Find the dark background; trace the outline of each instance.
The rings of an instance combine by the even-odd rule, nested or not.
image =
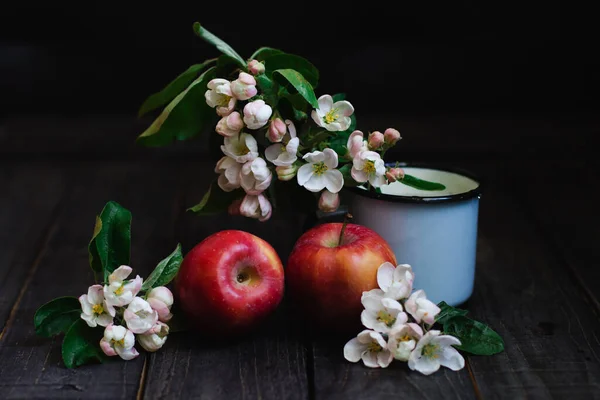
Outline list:
[[[402,151],[407,159],[450,158],[497,155],[504,157],[592,157],[590,142],[600,133],[597,112],[600,102],[600,72],[597,54],[597,24],[591,11],[572,4],[549,1],[542,4],[477,1],[457,3],[404,2],[368,7],[361,3],[247,3],[141,4],[61,6],[12,4],[1,10],[0,24],[0,114],[8,117],[49,116],[53,135],[66,129],[85,129],[88,136],[111,144],[113,151],[129,146],[151,121],[133,119],[142,101],[191,65],[218,55],[218,51],[194,35],[191,26],[197,20],[247,58],[259,46],[270,46],[307,57],[321,70],[321,82],[316,94],[344,92],[356,108],[360,128],[366,131],[395,126],[404,134]],[[49,138],[38,132],[27,137],[27,128],[20,128],[10,152],[19,152],[32,145],[43,149]],[[131,117],[130,122],[101,120],[63,128],[64,120],[91,115]],[[65,146],[74,151],[84,145],[66,137]],[[174,145],[187,150],[192,144]]]

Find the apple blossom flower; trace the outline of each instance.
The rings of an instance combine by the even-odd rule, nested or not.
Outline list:
[[[338,157],[336,152],[331,149],[327,148],[322,151],[324,152],[316,151],[308,153],[302,158],[308,162],[299,168],[297,178],[299,185],[304,187],[311,192],[319,192],[325,188],[334,193],[338,193],[342,188],[344,183],[342,174],[339,170],[335,169],[338,164]]]
[[[109,275],[109,284],[103,287],[104,297],[107,303],[113,306],[123,306],[127,305],[131,302],[141,289],[143,281],[141,277],[138,274],[135,279],[127,280],[125,279],[132,273],[132,268],[123,264]]]
[[[300,142],[296,135],[296,130],[295,126],[291,120],[286,120],[285,122],[288,132],[283,138],[281,144],[277,143],[270,146],[265,150],[265,157],[276,166],[288,166],[293,164],[297,159],[297,153]]]
[[[385,177],[386,169],[383,161],[378,153],[371,151],[362,151],[353,158],[353,166],[351,170],[351,175],[355,181],[361,183],[369,181],[370,184],[375,187],[379,187],[387,183]]]
[[[321,194],[318,204],[319,209],[324,212],[333,212],[337,210],[339,206],[340,202],[339,193],[333,193],[328,190],[324,190]]]
[[[412,352],[408,360],[409,369],[418,371],[425,375],[429,375],[439,370],[440,366],[444,366],[452,370],[457,371],[463,368],[465,363],[463,356],[452,346],[461,344],[460,340],[455,337],[448,335],[441,335],[439,330],[431,330],[421,338]]]
[[[215,170],[216,173],[220,174],[217,182],[219,186],[222,190],[226,192],[230,192],[240,187],[241,183],[240,175],[243,164],[236,162],[236,160],[228,156],[223,156],[217,163]]]
[[[276,118],[271,121],[267,134],[268,139],[273,143],[278,143],[282,141],[284,136],[287,132],[287,126],[281,118]]]
[[[241,115],[236,110],[230,114],[221,118],[221,120],[217,123],[216,128],[216,132],[223,136],[228,137],[234,136],[239,134],[242,129],[244,125]]]
[[[137,336],[137,339],[140,344],[145,350],[150,352],[154,352],[158,350],[163,346],[167,339],[167,335],[169,334],[169,326],[162,322],[157,322],[152,328],[145,333]]]
[[[294,163],[294,164],[287,166],[278,166],[277,165],[276,170],[278,177],[278,179],[282,181],[288,181],[292,179],[296,176],[299,167],[298,165]]]
[[[423,335],[423,330],[418,324],[412,323],[407,323],[396,327],[389,332],[388,337],[388,348],[392,353],[395,359],[406,362],[415,348],[417,343]]]
[[[134,347],[135,343],[135,336],[131,331],[122,326],[110,324],[105,329],[103,337],[100,342],[100,346],[103,352],[108,356],[113,356],[118,355],[125,360],[130,360],[140,355]]]
[[[366,367],[376,368],[380,367],[385,368],[391,363],[393,356],[391,352],[387,349],[387,345],[384,339],[380,333],[370,330],[364,330],[358,334],[356,338],[351,339],[344,347],[344,357],[351,362],[358,362],[361,358]]]
[[[353,106],[347,101],[339,101],[334,103],[331,95],[323,95],[318,100],[319,108],[312,111],[311,116],[317,125],[324,128],[328,131],[344,131],[349,128],[351,121],[350,116],[353,114],[354,110]]]
[[[272,211],[272,207],[269,201],[263,194],[255,195],[249,195],[247,194],[242,201],[240,208],[240,212],[243,216],[257,219],[262,222],[266,221],[271,217]]]
[[[389,262],[385,262],[378,268],[377,275],[378,286],[385,292],[385,296],[397,300],[408,298],[412,291],[414,279],[414,272],[409,264],[401,264],[395,267]]]
[[[375,150],[379,149],[384,143],[384,136],[381,132],[377,131],[373,131],[375,132],[370,133],[368,139],[368,144],[370,148],[370,149]]]
[[[167,288],[163,286],[158,287],[154,288],[147,294],[147,302],[150,304],[151,308],[157,312],[159,321],[164,322],[168,321],[173,317],[170,311],[173,304],[173,295],[171,291]]]
[[[227,137],[224,139],[224,143],[221,147],[222,152],[226,155],[232,158],[239,163],[246,163],[247,161],[251,161],[258,157],[258,148],[256,140],[253,136],[247,133],[242,133],[237,136]]]
[[[247,100],[253,97],[257,94],[256,84],[256,80],[253,76],[249,74],[244,72],[240,72],[237,80],[231,81],[231,92],[234,97],[239,100]]]
[[[412,294],[405,303],[406,311],[411,314],[417,323],[423,321],[431,326],[435,322],[435,318],[441,311],[437,305],[426,298],[425,290],[417,290]]]
[[[268,188],[272,179],[272,174],[264,160],[260,157],[244,164],[241,170],[241,185],[248,195],[258,195]]]
[[[380,291],[376,289],[374,291],[364,292],[361,298],[361,302],[365,308],[361,314],[361,321],[365,327],[369,328],[381,333],[388,333],[393,329],[407,322],[408,316],[403,311],[402,305],[394,299],[383,297]]]
[[[348,155],[350,159],[354,159],[357,155],[363,151],[368,151],[367,143],[364,139],[363,133],[359,130],[355,130],[350,136],[347,143]]]
[[[263,63],[262,63],[257,60],[253,59],[248,62],[247,66],[249,71],[254,75],[258,75],[264,73],[265,69],[265,67]]]
[[[393,145],[397,143],[401,138],[399,131],[393,128],[387,128],[384,132],[384,141],[389,145]]]
[[[88,293],[80,296],[79,299],[82,309],[81,318],[91,327],[95,327],[98,325],[105,327],[112,323],[115,315],[115,311],[114,307],[106,302],[103,293],[103,285],[93,285],[88,288]]]
[[[216,109],[217,114],[222,117],[230,114],[234,109],[237,99],[233,95],[231,89],[231,84],[228,80],[220,78],[212,79],[208,84],[208,89],[205,93],[205,98],[209,106]]]
[[[399,168],[390,168],[386,173],[386,177],[388,180],[388,182],[393,182],[404,179],[404,173],[403,169]]]
[[[135,297],[124,312],[124,319],[128,327],[133,333],[140,334],[146,332],[155,325],[158,320],[158,312],[152,308],[148,302],[140,297]]]
[[[272,114],[272,108],[262,100],[256,100],[246,104],[243,110],[244,114],[243,120],[246,125],[249,129],[255,130],[261,128],[266,125],[268,121]]]

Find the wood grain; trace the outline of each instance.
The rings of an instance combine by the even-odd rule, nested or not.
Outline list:
[[[144,362],[144,354],[134,361],[126,362],[116,360],[107,364],[86,366],[75,370],[67,370],[63,365],[60,352],[61,338],[47,339],[35,336],[32,322],[34,312],[39,306],[57,296],[83,294],[94,279],[88,264],[87,245],[92,233],[95,217],[107,200],[115,200],[133,212],[132,235],[132,264],[135,273],[145,276],[154,265],[175,247],[172,222],[178,183],[175,175],[165,168],[117,163],[109,166],[91,164],[74,169],[72,178],[75,183],[65,199],[56,226],[41,256],[39,265],[17,309],[14,321],[0,342],[0,398],[78,398],[82,397],[105,398],[132,398],[137,391]]]

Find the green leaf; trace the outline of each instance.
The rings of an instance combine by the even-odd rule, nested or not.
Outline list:
[[[273,72],[273,74],[279,74],[285,78],[302,96],[307,102],[315,108],[319,108],[318,104],[317,99],[312,86],[304,77],[301,73],[295,70],[291,69],[280,69]]]
[[[102,274],[104,281],[108,281],[108,276],[117,268],[121,265],[129,265],[130,261],[131,223],[131,213],[116,202],[111,201],[106,204],[97,220],[93,238],[89,244],[89,253],[90,263],[94,271]]]
[[[168,285],[176,275],[180,267],[183,260],[183,257],[181,249],[181,244],[178,244],[175,250],[158,264],[153,271],[144,282],[142,286],[142,290],[148,290],[155,287]]]
[[[193,29],[196,34],[201,38],[213,45],[220,51],[235,60],[239,66],[245,69],[246,67],[246,62],[232,47],[222,40],[201,26],[200,22],[195,22],[193,25]]]
[[[477,355],[492,355],[504,351],[504,343],[501,337],[494,331],[486,325],[482,323],[463,316],[455,316],[447,321],[444,325],[444,333],[450,335],[457,337],[461,342],[461,346],[455,346],[460,350]]]
[[[86,364],[94,362],[104,362],[107,358],[100,348],[99,343],[103,336],[103,329],[99,328],[90,328],[83,320],[79,319],[70,326],[64,338],[62,345],[62,355],[66,368],[74,368]]]
[[[202,132],[205,127],[212,126],[216,118],[216,113],[206,102],[204,95],[207,89],[208,82],[216,76],[216,68],[212,67],[191,83],[190,86],[174,98],[165,108],[152,124],[138,137],[137,141],[141,144],[148,146],[161,146],[169,144],[175,140],[186,140],[192,138]]]
[[[241,199],[244,195],[244,191],[240,189],[237,189],[231,192],[223,192],[215,182],[213,182],[199,204],[187,209],[200,215],[210,215],[225,211],[234,200]]]
[[[282,54],[276,54],[269,57],[264,60],[265,66],[265,74],[270,77],[274,71],[281,69],[292,69],[297,71],[310,83],[313,88],[317,88],[319,77],[319,71],[314,65],[307,60],[299,56],[291,54],[284,53]]]
[[[262,61],[271,56],[279,54],[283,54],[284,52],[280,50],[268,47],[262,47],[258,49],[252,54],[252,55],[250,59],[255,59],[259,61]]]
[[[262,74],[255,77],[259,88],[264,97],[264,99],[271,107],[276,107],[279,99],[277,93],[279,86],[277,83],[265,75]]]
[[[418,189],[428,191],[438,191],[443,190],[446,188],[444,184],[423,180],[410,175],[405,175],[403,179],[398,181],[408,186]]]
[[[437,323],[444,324],[450,319],[457,316],[463,316],[467,315],[468,311],[453,307],[447,304],[447,303],[443,301],[438,304],[438,306],[441,310],[439,314],[437,315],[435,320]]]
[[[338,101],[340,101],[345,100],[346,96],[346,94],[344,93],[339,93],[332,96],[332,98],[334,103]]]
[[[341,132],[335,132],[335,136],[329,140],[329,147],[335,151],[339,157],[345,157],[348,152],[347,145],[348,140],[352,131],[349,130]]]
[[[153,94],[147,98],[140,108],[138,116],[141,116],[168,103],[189,86],[189,85],[205,67],[214,62],[218,59],[210,59],[201,64],[196,64],[191,66],[171,82],[159,92]]]
[[[79,319],[82,311],[81,306],[77,298],[73,297],[59,297],[41,306],[36,312],[34,318],[34,325],[36,334],[45,337],[51,337],[66,332],[73,323]]]

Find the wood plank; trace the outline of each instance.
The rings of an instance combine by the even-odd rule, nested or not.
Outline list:
[[[303,399],[308,397],[308,385],[305,360],[305,348],[301,339],[294,335],[290,327],[291,317],[282,306],[255,334],[231,342],[221,343],[200,340],[192,333],[173,334],[161,351],[151,355],[144,397],[152,399],[159,398],[252,398]],[[285,260],[300,233],[301,223],[293,217],[275,215],[269,222],[264,223],[240,217],[231,217],[226,214],[207,217],[199,217],[187,212],[181,218],[180,230],[185,238],[184,250],[189,251],[192,247],[210,234],[226,229],[240,229],[254,234],[266,240],[274,246],[281,258]],[[212,166],[205,163],[189,163],[182,168],[189,171],[185,207],[189,207],[200,201],[204,191],[213,177]]]
[[[28,272],[48,232],[49,226],[55,217],[56,209],[65,187],[65,179],[64,172],[61,167],[19,164],[4,165],[0,170],[0,226],[4,228],[0,230],[0,339],[6,322],[24,283],[28,276]]]
[[[87,245],[92,232],[95,218],[107,200],[115,200],[132,211],[132,265],[135,272],[143,276],[163,257],[173,250],[176,244],[173,235],[173,214],[178,185],[177,174],[161,165],[147,166],[123,163],[115,163],[107,165],[91,164],[82,165],[72,164],[73,182],[72,189],[63,204],[58,221],[38,259],[39,265],[0,344],[0,398],[79,398],[92,396],[96,398],[133,398],[137,393],[145,358],[144,354],[129,363],[119,360],[103,365],[85,366],[73,371],[65,368],[62,362],[60,350],[61,338],[47,339],[35,336],[32,321],[34,313],[39,306],[57,296],[72,295],[77,296],[86,291],[94,279],[88,264]]]
[[[522,194],[512,175],[488,185],[481,202],[477,268],[475,290],[468,304],[471,316],[488,324],[505,339],[506,352],[490,357],[469,357],[469,366],[479,391],[483,397],[504,398],[596,398],[600,393],[600,323],[597,312],[592,306],[571,273],[556,255],[552,245],[545,241],[533,222],[531,210],[523,207],[517,200]]]

